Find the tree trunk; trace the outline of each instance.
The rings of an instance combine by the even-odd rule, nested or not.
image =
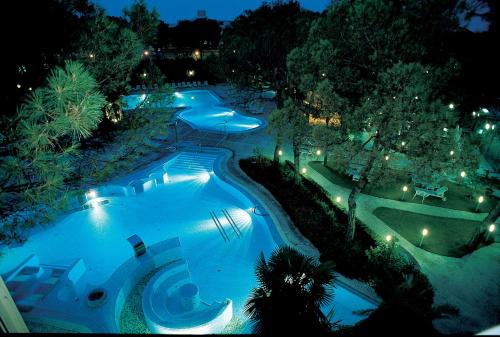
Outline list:
[[[469,241],[467,246],[471,251],[477,249],[480,244],[485,240],[487,233],[489,225],[493,224],[500,215],[500,202],[497,202],[496,206],[490,210],[490,211],[479,226],[476,229],[473,235]]]
[[[348,199],[348,224],[346,234],[346,239],[348,242],[353,240],[354,238],[356,223],[356,215],[355,213],[357,204],[356,203],[356,199],[358,195],[362,192],[368,181],[367,176],[371,170],[375,161],[378,147],[378,136],[374,143],[367,162],[363,168],[360,173],[360,178],[357,184],[352,189]]]
[[[326,168],[328,162],[327,153],[326,151],[325,151],[323,159],[323,164]]]
[[[300,183],[300,150],[299,143],[296,138],[295,136],[292,141],[293,142],[293,146],[294,166],[294,178],[296,183]]]

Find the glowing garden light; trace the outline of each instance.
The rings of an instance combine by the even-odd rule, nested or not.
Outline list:
[[[466,173],[465,171],[461,171],[460,174],[460,175],[463,179],[464,177],[465,179]]]
[[[304,175],[307,171],[307,170],[304,166],[304,169],[303,167],[301,171]]]
[[[16,85],[19,90],[21,87],[21,86],[22,85],[18,84]]]
[[[480,204],[483,203],[484,199],[484,197],[483,196],[479,196],[477,202],[476,206],[475,211],[478,212]]]
[[[477,132],[480,134],[484,133],[483,132],[483,129],[481,129]]]
[[[94,57],[95,59],[95,55],[92,53],[90,53],[89,56],[89,58],[93,59]]]
[[[487,231],[485,240],[488,240],[490,235],[490,234],[494,232],[496,228],[495,229],[495,224],[492,224],[488,226],[488,231]]]
[[[480,109],[483,111],[481,112],[488,113],[489,113],[489,110],[485,108]]]
[[[341,202],[341,197],[339,196],[336,197],[336,202],[339,203]]]
[[[476,117],[476,112],[474,110],[472,113],[473,117]]]
[[[389,156],[387,154],[385,157],[386,162],[387,161],[389,160]]]
[[[487,123],[485,125],[485,129],[488,130],[491,128],[491,124]]]
[[[415,100],[418,100],[420,98],[417,96],[415,96]]]
[[[387,235],[385,238],[385,239],[387,242],[391,242],[392,240],[392,235]]]
[[[30,87],[27,89],[30,91],[32,91],[32,88]]]
[[[443,130],[445,132],[449,131],[448,130],[448,128],[444,127]]]
[[[454,155],[454,151],[452,149],[450,152],[451,157],[452,156]]]
[[[421,247],[424,239],[424,237],[426,237],[429,233],[428,229],[424,228],[422,231],[422,234],[421,239],[419,245],[419,247]]]
[[[406,142],[405,144],[405,141],[402,141],[401,144],[403,146],[405,146]]]
[[[316,152],[316,156],[317,154],[318,156],[321,154],[321,150],[318,149]]]
[[[278,153],[279,156],[282,156],[283,154],[282,150],[279,150]]]
[[[144,56],[149,56],[149,52],[150,51],[146,50],[143,52]]]
[[[495,125],[493,124],[491,127],[492,131],[493,130],[495,129]]]
[[[454,107],[455,107],[453,103],[451,103],[448,105],[449,109],[454,109]]]
[[[144,72],[142,75],[143,77],[147,77],[147,73]]]
[[[405,199],[405,195],[408,190],[408,187],[405,185],[402,187],[403,193],[401,200],[403,201]]]

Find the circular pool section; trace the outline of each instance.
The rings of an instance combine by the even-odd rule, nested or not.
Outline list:
[[[180,261],[164,268],[155,274],[150,280],[144,290],[142,302],[145,321],[150,331],[156,334],[220,334],[230,321],[233,315],[232,301],[228,299],[220,301],[214,301],[210,304],[201,300],[198,286],[191,281],[186,261]]]
[[[221,105],[221,100],[211,92],[207,90],[194,90],[190,91],[175,92],[173,102],[167,106],[178,108],[185,108],[185,110],[179,111],[177,117],[195,129],[211,132],[222,133],[239,133],[257,129],[265,126],[265,121],[255,117],[246,116],[241,114],[236,111]],[[138,94],[134,95],[128,95],[123,98],[127,109],[133,109],[137,107],[147,98],[146,94]],[[160,102],[156,106],[166,106]]]

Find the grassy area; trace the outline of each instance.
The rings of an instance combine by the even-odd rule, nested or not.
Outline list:
[[[479,208],[479,212],[488,212],[494,207],[495,203],[494,198],[487,195],[484,188],[478,188],[475,190],[466,186],[457,184],[447,181],[442,184],[448,187],[448,191],[445,194],[448,200],[444,201],[438,198],[430,197],[425,199],[424,204],[434,206],[464,211],[475,212],[476,201],[480,194],[486,198]],[[422,198],[417,196],[412,200],[414,192],[405,175],[400,177],[401,184],[397,186],[382,186],[372,187],[368,185],[363,193],[383,198],[395,200],[399,200],[403,197],[402,186],[406,184],[409,189],[405,196],[405,201],[420,204],[422,203]],[[352,188],[355,182],[349,176],[335,172],[332,168],[323,166],[322,162],[318,161],[313,161],[308,164],[331,182],[346,188]],[[402,175],[395,171],[396,175]]]
[[[414,245],[418,246],[422,237],[422,232],[423,228],[428,229],[429,233],[424,239],[421,248],[433,253],[446,256],[457,257],[461,257],[466,254],[464,247],[467,242],[472,236],[475,229],[480,223],[478,221],[432,216],[389,208],[381,207],[374,210],[373,214],[383,221],[395,231]]]

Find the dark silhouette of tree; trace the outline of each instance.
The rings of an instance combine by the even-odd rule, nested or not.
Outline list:
[[[332,328],[327,317],[321,312],[321,306],[326,304],[333,299],[332,287],[334,283],[333,266],[330,262],[318,263],[290,247],[277,247],[267,262],[262,252],[256,266],[256,274],[259,286],[253,290],[245,306],[245,311],[253,324],[253,332],[274,335],[292,335],[304,333],[311,335],[329,332]]]

